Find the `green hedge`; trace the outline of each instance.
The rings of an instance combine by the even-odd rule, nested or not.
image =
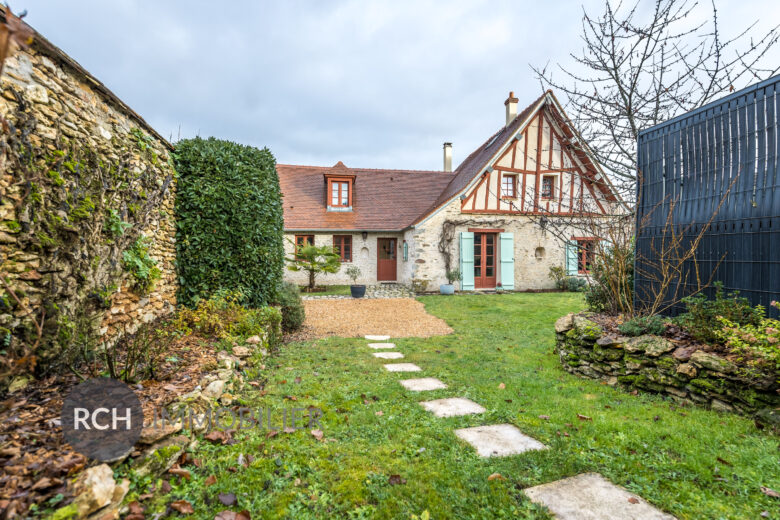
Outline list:
[[[282,278],[283,260],[283,221],[281,197],[274,157],[267,148],[262,150],[222,140],[197,138],[179,141],[174,156],[178,175],[176,205],[176,220],[177,270],[180,284],[179,303],[192,307],[202,299],[208,299],[221,290],[239,290],[245,297],[243,304],[255,307],[274,301]]]

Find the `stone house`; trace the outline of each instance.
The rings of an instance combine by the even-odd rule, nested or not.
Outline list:
[[[296,244],[334,245],[340,253],[343,264],[357,264],[363,276],[357,282],[367,284],[390,283],[426,285],[429,291],[446,282],[446,270],[459,269],[462,274],[460,290],[533,290],[553,287],[548,275],[550,267],[563,266],[570,275],[587,275],[597,237],[584,235],[566,224],[584,216],[607,218],[624,208],[599,164],[572,125],[552,91],[547,91],[518,113],[518,100],[511,92],[505,103],[506,123],[452,171],[452,144],[444,143],[444,171],[422,171],[350,168],[339,162],[332,167],[277,165],[283,197],[287,257],[294,255]],[[342,268],[338,273],[319,275],[319,284],[342,284],[351,283]],[[286,279],[303,284],[305,273],[286,271]],[[545,229],[545,219],[555,219],[557,234]]]

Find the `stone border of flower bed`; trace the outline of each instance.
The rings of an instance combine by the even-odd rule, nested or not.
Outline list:
[[[645,335],[631,338],[606,334],[600,325],[590,319],[591,313],[570,313],[555,322],[556,340],[555,350],[565,370],[584,377],[603,380],[610,385],[664,394],[680,402],[701,404],[715,410],[757,415],[758,419],[777,425],[780,417],[777,410],[780,405],[780,387],[777,373],[751,374],[723,357],[692,347],[679,347],[667,339],[659,336]]]
[[[116,467],[129,457],[135,458],[130,467],[136,477],[152,476],[156,478],[166,473],[187,449],[193,448],[198,442],[194,435],[202,432],[205,427],[205,422],[201,422],[203,429],[188,432],[189,436],[182,434],[182,423],[168,424],[164,427],[145,426],[133,451],[120,460],[107,464],[102,464],[88,468],[69,483],[75,499],[70,504],[59,509],[52,515],[52,520],[77,519],[84,518],[106,520],[119,517],[131,483],[126,477],[120,482],[114,480],[112,466]],[[218,369],[203,376],[195,389],[181,396],[169,408],[176,409],[182,406],[205,409],[214,405],[231,406],[234,397],[230,392],[240,387],[243,380],[241,369],[268,355],[270,334],[265,333],[261,336],[252,336],[245,341],[246,346],[233,346],[232,354],[222,351],[217,353]]]

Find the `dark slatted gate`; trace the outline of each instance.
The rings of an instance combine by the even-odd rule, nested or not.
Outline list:
[[[780,107],[780,75],[735,93],[723,99],[641,132],[638,139],[638,163],[642,179],[638,192],[635,291],[635,304],[639,308],[658,288],[656,272],[659,264],[659,252],[664,250],[663,241],[668,240],[672,229],[683,234],[683,244],[690,244],[715,213],[711,226],[704,234],[696,253],[696,259],[685,263],[683,273],[667,292],[668,299],[674,294],[688,294],[696,288],[696,271],[701,280],[707,281],[714,272],[714,280],[722,281],[726,290],[738,290],[754,304],[768,306],[771,300],[780,301],[780,174],[778,168],[780,141],[778,122]],[[669,309],[670,314],[679,313],[680,306]],[[712,288],[704,292],[712,296]]]

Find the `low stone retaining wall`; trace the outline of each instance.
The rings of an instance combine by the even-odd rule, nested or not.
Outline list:
[[[556,321],[556,350],[563,366],[569,372],[589,378],[604,380],[609,384],[666,394],[677,400],[705,405],[715,410],[757,414],[774,423],[777,419],[776,409],[780,406],[780,397],[777,373],[747,375],[744,370],[723,357],[691,347],[679,347],[663,337],[647,335],[632,338],[606,335],[601,327],[585,314],[569,314]]]

